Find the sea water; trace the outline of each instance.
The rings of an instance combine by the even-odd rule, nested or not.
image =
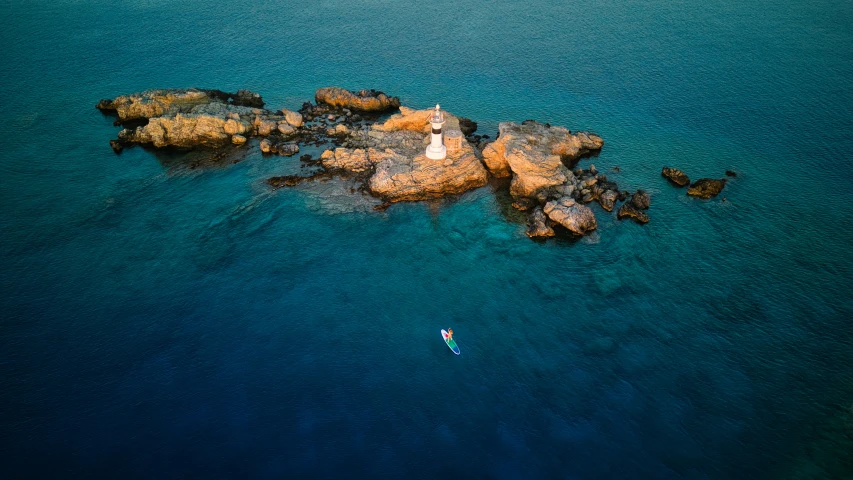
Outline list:
[[[16,0],[0,4],[0,109],[4,134],[0,146],[0,335],[2,478],[651,478],[840,478],[853,463],[844,433],[853,401],[851,160],[853,151],[853,4],[845,0],[703,1],[347,2]],[[384,213],[373,212],[370,201],[339,180],[272,192],[264,182],[269,176],[300,173],[296,158],[262,157],[255,147],[240,162],[196,163],[192,156],[131,148],[116,156],[107,145],[119,130],[93,107],[98,100],[151,88],[192,87],[258,91],[271,108],[297,108],[321,86],[380,89],[419,109],[439,104],[480,123],[479,133],[494,136],[498,122],[531,119],[600,134],[607,143],[593,163],[626,190],[645,189],[651,194],[650,224],[639,226],[593,206],[600,228],[589,237],[532,242],[525,235],[524,218],[508,205],[506,185],[496,183],[444,201],[395,204]],[[695,200],[660,177],[662,166],[680,167],[694,179],[737,172],[715,200]],[[452,327],[463,355],[452,355],[438,332]]]

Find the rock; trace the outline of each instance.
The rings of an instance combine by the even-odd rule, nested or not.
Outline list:
[[[589,151],[600,149],[604,142],[600,137],[584,132],[573,134],[567,129],[562,127],[549,127],[533,121],[528,121],[522,124],[503,122],[499,124],[499,134],[497,140],[487,145],[483,151],[484,162],[489,170],[496,176],[507,176],[512,173],[511,193],[515,198],[523,196],[533,197],[539,189],[565,184],[572,174],[564,165],[564,160],[572,160]]]
[[[729,170],[726,170],[725,173],[728,177],[737,177],[737,173],[733,171]]]
[[[110,140],[109,142],[110,146],[114,152],[114,153],[118,154],[122,152],[123,150],[123,145],[117,140]]]
[[[311,162],[312,158],[312,155],[308,154],[304,154],[300,156],[300,161],[305,162]]]
[[[273,131],[277,129],[277,125],[275,122],[268,120],[262,120],[258,122],[257,129],[258,135],[262,136],[266,136],[270,135]]]
[[[304,124],[304,120],[301,114],[297,112],[289,111],[285,111],[284,113],[287,123],[294,127],[302,127]]]
[[[674,184],[680,187],[687,186],[690,182],[689,177],[682,171],[678,169],[669,167],[663,167],[661,175],[670,180]]]
[[[691,184],[687,191],[687,195],[698,197],[704,199],[708,199],[714,197],[720,193],[726,184],[726,179],[722,179],[718,180],[716,179],[702,178]]]
[[[159,90],[151,90],[117,97],[113,100],[101,100],[96,107],[106,111],[115,111],[121,121],[157,117],[167,114],[173,115],[183,111],[187,113],[192,106],[211,102],[212,98],[206,92],[196,89],[179,90],[175,89],[163,89]]]
[[[511,174],[508,163],[507,164],[505,151],[506,145],[505,143],[492,142],[486,145],[482,150],[483,160],[490,173],[496,177],[509,177]]]
[[[637,190],[633,195],[630,201],[635,208],[642,210],[648,209],[650,205],[650,197],[648,193],[643,190]]]
[[[374,149],[368,152],[369,157],[373,157],[375,151],[382,159],[375,163],[375,172],[369,179],[368,186],[372,193],[391,202],[422,200],[461,193],[470,189],[482,186],[487,183],[487,172],[469,144],[463,141],[462,149],[449,155],[445,160],[432,160],[427,158],[419,147],[417,156],[410,157],[389,149],[380,153]]]
[[[400,113],[392,115],[383,123],[373,125],[372,129],[383,132],[406,131],[410,131],[422,133],[426,135],[430,132],[431,127],[428,120],[434,111],[434,109],[429,109],[417,110],[406,107],[400,107]],[[459,119],[448,111],[443,111],[445,118],[444,130],[460,129]]]
[[[232,103],[237,106],[242,106],[254,108],[264,108],[264,102],[259,94],[245,89],[237,90],[237,93],[232,96],[233,98]]]
[[[149,90],[137,93],[117,97],[113,100],[103,99],[95,106],[103,111],[115,111],[122,123],[132,120],[167,116],[171,117],[180,113],[185,114],[192,113],[195,108],[201,105],[212,104],[217,104],[223,107],[230,107],[239,113],[238,109],[245,109],[251,106],[246,104],[251,102],[253,106],[264,106],[259,94],[242,90],[246,94],[242,97],[238,94],[230,94],[216,90],[204,90],[192,88],[190,89],[167,89]],[[235,98],[231,104],[226,101],[231,97]],[[250,96],[252,100],[248,101]]]
[[[355,173],[362,173],[372,168],[373,164],[368,157],[367,152],[363,149],[336,148],[332,155],[327,155],[325,151],[321,158],[321,162],[324,167],[330,170],[343,170]]]
[[[528,237],[532,238],[551,237],[555,236],[555,232],[548,224],[548,218],[541,207],[536,207],[528,218],[528,226],[527,233]]]
[[[290,156],[294,155],[299,152],[299,148],[297,144],[293,143],[284,143],[276,145],[275,149],[279,155],[286,156]]]
[[[133,129],[124,129],[119,134],[119,141],[130,143],[151,144],[157,148],[166,146],[187,147],[201,146],[216,147],[229,143],[233,134],[242,134],[250,130],[250,125],[245,121],[238,122],[222,117],[203,114],[178,114],[173,117],[163,117],[151,118],[147,125]]]
[[[468,118],[462,117],[458,117],[460,131],[462,132],[464,136],[470,136],[476,131],[478,126],[477,123]]]
[[[336,115],[330,114],[327,116],[327,120],[331,122],[335,122],[337,119]]]
[[[241,133],[245,131],[246,127],[240,122],[231,118],[229,118],[224,122],[223,126],[223,130],[226,134],[233,135]]]
[[[116,107],[112,99],[102,99],[96,104],[96,108],[103,111],[115,111]]]
[[[241,145],[246,143],[247,139],[247,138],[241,135],[237,134],[233,135],[232,136],[232,143],[236,145]]]
[[[354,92],[336,87],[319,88],[315,93],[315,99],[318,104],[321,103],[336,107],[347,108],[360,111],[383,111],[401,106],[398,97],[389,97],[384,93],[371,90],[362,90],[358,92]]]
[[[558,200],[548,202],[543,209],[544,213],[552,220],[558,223],[576,235],[584,235],[597,228],[597,222],[593,213],[588,207],[579,204],[571,198],[567,197],[563,197]]]
[[[590,164],[589,171],[590,174],[593,175],[597,175],[598,173],[598,172],[594,164]]]
[[[609,212],[613,210],[615,203],[618,198],[618,192],[611,190],[606,190],[598,197],[598,201],[602,208]]]
[[[272,153],[272,149],[273,145],[271,141],[268,139],[264,139],[260,142],[259,146],[260,150],[264,153]]]
[[[267,181],[267,183],[275,188],[290,187],[295,186],[305,181],[311,180],[311,177],[304,177],[293,175],[289,175],[287,176],[280,176],[269,178]]]
[[[649,218],[647,214],[641,210],[637,209],[632,202],[625,202],[620,208],[617,213],[617,218],[621,220],[625,218],[633,218],[637,223],[644,224],[649,222]]]
[[[332,127],[326,129],[326,134],[330,136],[343,136],[349,134],[349,130],[347,126],[343,124],[339,124]]]
[[[296,130],[293,126],[286,122],[285,122],[277,124],[277,129],[281,134],[286,135],[291,135],[297,132],[296,131]]]
[[[240,116],[238,113],[234,112],[230,112],[226,114],[226,118],[229,119],[231,119],[239,122],[240,120]]]
[[[536,202],[532,199],[526,197],[522,197],[512,203],[512,206],[518,210],[522,211],[526,211],[532,208],[536,205]]]

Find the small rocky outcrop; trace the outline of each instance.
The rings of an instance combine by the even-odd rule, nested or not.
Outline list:
[[[630,203],[636,208],[642,210],[647,210],[650,206],[650,197],[648,193],[641,189],[635,192],[630,199]]]
[[[355,92],[336,87],[319,88],[315,93],[315,99],[317,103],[322,103],[333,107],[344,108],[369,112],[377,112],[400,107],[400,102],[398,97],[389,97],[385,93],[373,90],[362,90]]]
[[[543,211],[550,219],[564,227],[575,235],[584,235],[597,228],[597,221],[592,211],[584,205],[578,203],[573,199],[569,197],[563,197],[545,204]]]
[[[709,199],[718,195],[724,187],[726,183],[726,179],[718,179],[702,178],[691,184],[687,191],[688,195],[704,199]]]
[[[644,210],[648,209],[650,205],[650,198],[647,192],[639,189],[632,197],[621,206],[617,213],[617,218],[620,219],[630,218],[641,224],[649,223],[649,215]]]
[[[217,90],[191,89],[155,89],[117,97],[113,99],[102,99],[95,107],[105,112],[115,112],[121,122],[164,116],[173,116],[179,113],[190,113],[195,106],[216,102],[237,107],[261,108],[265,105],[259,94],[245,90],[239,90],[235,95]]]
[[[491,173],[499,178],[512,175],[511,194],[515,197],[535,197],[540,190],[561,185],[567,185],[571,174],[564,162],[576,160],[581,154],[600,149],[603,145],[603,140],[596,135],[583,132],[575,134],[563,127],[553,127],[535,122],[529,121],[522,124],[503,122],[499,124],[499,135],[497,140],[485,146],[483,153],[484,162]]]
[[[726,170],[725,172],[726,176],[731,177],[737,177],[737,173],[731,170]]]
[[[528,226],[526,234],[531,238],[542,238],[555,236],[555,233],[549,224],[549,220],[541,207],[536,207],[531,213],[528,218]]]
[[[292,156],[299,152],[299,147],[296,143],[290,142],[282,142],[273,140],[266,138],[260,141],[259,147],[262,153],[269,154],[278,154],[284,156]]]
[[[637,209],[633,204],[629,202],[625,202],[620,208],[617,213],[617,218],[621,220],[622,219],[629,218],[634,219],[637,223],[644,224],[649,222],[649,217],[646,213],[641,210]]]
[[[661,174],[671,182],[675,185],[679,187],[683,187],[689,185],[690,181],[689,177],[682,171],[676,168],[667,167],[663,167]]]
[[[235,94],[215,90],[181,89],[151,90],[99,101],[97,108],[118,115],[118,124],[132,125],[120,132],[116,141],[121,146],[132,144],[145,144],[160,148],[165,147],[218,147],[230,144],[242,145],[252,136],[266,136],[274,134],[295,135],[304,122],[300,113],[282,110],[279,115],[262,109],[264,102],[259,94],[241,89]]]

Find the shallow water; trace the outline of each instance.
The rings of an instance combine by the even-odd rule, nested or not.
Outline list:
[[[207,478],[341,476],[519,478],[833,478],[851,466],[852,458],[815,442],[853,400],[851,205],[847,198],[853,152],[853,3],[841,1],[793,2],[526,2],[510,5],[459,0],[452,2],[230,2],[212,7],[204,2],[4,2],[0,36],[0,108],[8,134],[0,146],[1,336],[3,477]],[[243,161],[192,169],[187,157],[135,148],[114,156],[107,143],[118,130],[93,107],[98,99],[160,86],[258,90],[271,108],[297,107],[324,85],[381,89],[420,109],[435,103],[480,122],[480,133],[494,135],[498,121],[533,119],[602,134],[606,147],[592,162],[626,189],[646,188],[652,195],[651,224],[636,226],[594,206],[600,229],[582,240],[530,241],[497,184],[446,201],[395,205],[382,214],[339,181],[271,192],[264,183],[269,176],[299,172],[298,160],[249,153]],[[737,171],[722,194],[728,201],[690,199],[659,176],[663,165],[678,166],[695,178]],[[452,326],[463,355],[451,355],[438,332]]]

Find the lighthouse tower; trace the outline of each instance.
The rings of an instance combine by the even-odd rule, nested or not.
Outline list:
[[[441,160],[445,158],[447,150],[443,143],[442,134],[442,126],[445,122],[445,118],[443,112],[440,111],[440,106],[437,104],[433,113],[429,119],[432,127],[431,134],[431,141],[425,152],[427,158],[435,160]]]

